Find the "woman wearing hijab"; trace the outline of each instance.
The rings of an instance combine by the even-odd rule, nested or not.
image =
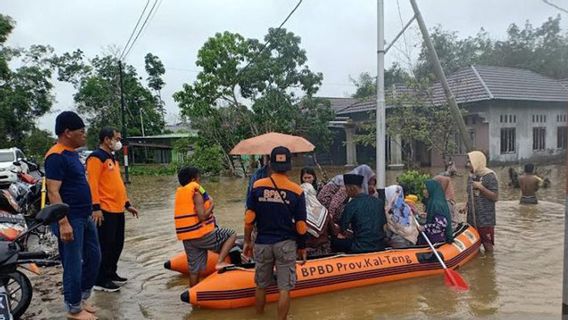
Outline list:
[[[428,179],[425,183],[426,188],[424,192],[426,208],[426,223],[418,228],[423,231],[432,243],[453,242],[453,234],[450,213],[444,192],[440,183],[432,179]],[[418,242],[420,244],[426,244],[426,240],[421,237]]]
[[[338,175],[333,178],[321,189],[317,197],[318,200],[327,208],[335,223],[339,223],[346,203],[350,200],[345,190],[345,187],[343,179],[343,175]],[[362,189],[365,194],[369,194],[369,182],[375,175],[372,169],[367,165],[361,165],[348,172],[348,174],[363,175],[363,180]]]
[[[316,191],[312,183],[305,182],[301,186],[304,192],[306,203],[306,205],[308,233],[306,241],[306,247],[308,252],[308,256],[314,256],[323,255],[331,253],[331,245],[329,236],[334,234],[332,221],[328,211],[318,200],[316,196]]]
[[[412,246],[416,244],[418,236],[418,231],[413,220],[412,211],[409,205],[406,203],[402,187],[398,185],[393,185],[385,188],[386,202],[385,208],[387,224],[388,245],[394,248],[404,248]]]
[[[438,175],[433,178],[433,179],[440,183],[444,192],[446,200],[448,204],[449,209],[452,220],[452,229],[456,229],[461,219],[460,219],[458,215],[459,211],[455,209],[455,196],[454,187],[450,177]]]
[[[485,166],[487,161],[485,155],[479,151],[468,152],[468,161],[467,165],[470,169],[470,175],[467,188],[468,197],[467,204],[467,223],[477,228],[482,243],[486,252],[493,252],[494,240],[494,227],[496,223],[496,215],[495,204],[498,199],[498,182],[496,173]]]

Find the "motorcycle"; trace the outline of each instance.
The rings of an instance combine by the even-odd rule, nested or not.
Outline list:
[[[0,241],[0,319],[10,320],[20,318],[28,308],[31,302],[33,294],[33,290],[30,279],[20,270],[26,266],[31,264],[37,266],[51,266],[59,263],[53,260],[48,253],[41,251],[33,252],[29,252],[25,250],[19,241],[38,228],[47,226],[50,224],[58,221],[66,216],[69,210],[68,204],[55,204],[46,207],[38,212],[33,223],[28,226],[27,230],[20,233],[11,241]]]
[[[15,199],[20,209],[19,211],[24,217],[27,223],[33,223],[35,217],[42,207],[42,197],[45,197],[45,189],[43,185],[44,173],[37,164],[24,159],[21,159],[13,163],[20,170],[12,170],[18,175],[18,180],[12,183],[8,189],[11,194]],[[26,247],[31,237],[36,237],[38,246],[42,244],[45,240],[50,238],[48,228],[46,227],[40,227],[32,232],[22,241]],[[27,166],[30,173],[25,173],[21,167],[23,161]]]
[[[10,191],[16,199],[21,209],[21,211],[28,220],[33,221],[35,216],[41,208],[42,190],[42,183],[45,175],[38,165],[25,159],[21,159],[14,162],[14,164],[18,170],[11,171],[18,175],[18,180],[12,183],[9,188]],[[28,166],[29,173],[24,172],[22,169],[22,163],[24,163]]]

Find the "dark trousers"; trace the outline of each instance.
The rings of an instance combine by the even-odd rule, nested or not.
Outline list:
[[[116,274],[117,270],[117,266],[124,244],[125,222],[125,217],[124,213],[110,213],[103,211],[104,220],[100,226],[97,227],[100,244],[101,254],[102,259],[101,260],[100,269],[98,274],[97,283],[101,284]]]

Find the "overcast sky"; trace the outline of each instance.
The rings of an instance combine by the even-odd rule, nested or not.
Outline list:
[[[198,1],[176,0],[162,0],[157,12],[137,42],[127,59],[145,77],[143,57],[148,52],[158,55],[166,67],[164,95],[167,104],[168,118],[172,122],[179,109],[170,96],[180,89],[183,83],[192,82],[196,75],[195,61],[198,50],[206,40],[217,32],[228,31],[237,32],[248,38],[262,38],[270,27],[277,27],[296,4],[297,0],[204,0]],[[376,0],[305,0],[284,27],[302,38],[302,46],[306,49],[310,68],[325,75],[319,96],[345,97],[355,91],[348,77],[355,77],[362,72],[376,73]],[[49,44],[59,53],[80,49],[89,57],[93,57],[112,45],[124,46],[147,0],[99,0],[95,1],[45,0],[1,0],[0,13],[10,15],[18,24],[7,42],[11,46],[27,47],[32,44]],[[476,34],[482,26],[494,38],[504,39],[507,28],[512,22],[523,25],[527,19],[537,27],[549,17],[562,13],[539,0],[423,0],[418,2],[428,27],[439,24],[448,30],[454,30],[464,37]],[[408,0],[385,0],[385,30],[387,42],[395,36],[402,27],[401,16],[405,24],[413,14]],[[418,29],[415,25],[407,34],[406,41],[402,38],[386,57],[387,66],[396,60],[405,66],[409,63],[406,54],[416,57],[420,41]],[[56,111],[73,109],[73,88],[65,84],[57,83],[54,92],[56,96],[55,111],[39,120],[40,127],[52,130]],[[568,7],[566,0],[549,0],[554,3]],[[563,13],[563,29],[567,30],[568,16]]]

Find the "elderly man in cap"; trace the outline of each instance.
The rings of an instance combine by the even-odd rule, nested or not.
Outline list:
[[[386,234],[385,233],[386,218],[384,208],[384,202],[363,192],[362,186],[364,178],[363,176],[354,174],[345,174],[343,177],[348,196],[352,199],[345,207],[341,219],[340,226],[341,232],[337,239],[333,239],[332,244],[334,251],[352,253],[364,253],[384,250]],[[353,232],[353,237],[348,239],[345,232],[350,228]]]
[[[86,141],[85,126],[82,120],[75,112],[65,111],[58,115],[56,119],[55,132],[58,137],[57,142],[47,153],[45,157],[45,172],[47,180],[47,187],[50,203],[67,203],[70,208],[68,215],[57,223],[52,224],[52,230],[59,240],[59,250],[63,268],[63,283],[64,303],[68,319],[96,319],[94,306],[85,301],[89,298],[96,279],[101,258],[96,226],[91,218],[92,206],[91,195],[84,168],[75,149],[85,145]]]
[[[305,238],[307,230],[305,197],[301,187],[289,179],[286,173],[291,169],[291,153],[287,147],[277,147],[272,150],[270,158],[270,166],[272,174],[268,177],[255,181],[253,187],[247,198],[247,210],[245,216],[245,242],[244,253],[249,257],[252,250],[256,263],[255,277],[256,289],[256,307],[257,313],[263,313],[266,300],[266,289],[274,280],[273,270],[276,266],[276,278],[279,291],[278,312],[278,319],[287,319],[290,303],[289,291],[294,288],[296,280],[296,252],[305,260]],[[253,250],[251,236],[254,225],[258,232]]]

